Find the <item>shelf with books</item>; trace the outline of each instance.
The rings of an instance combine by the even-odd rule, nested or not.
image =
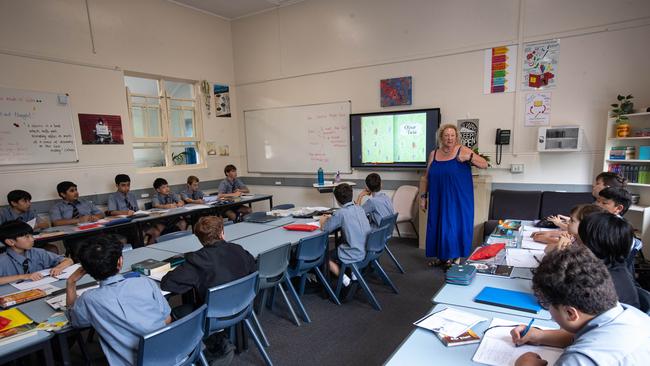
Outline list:
[[[650,164],[650,160],[629,159],[628,159],[607,159],[606,162],[616,164],[623,164],[627,163],[640,164]]]

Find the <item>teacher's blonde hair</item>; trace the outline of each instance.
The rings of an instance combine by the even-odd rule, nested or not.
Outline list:
[[[437,140],[437,146],[440,146],[443,136],[444,131],[448,129],[452,129],[455,131],[456,135],[456,144],[458,145],[461,143],[460,138],[460,134],[458,129],[456,125],[450,124],[444,124],[439,127],[439,128],[436,134]]]

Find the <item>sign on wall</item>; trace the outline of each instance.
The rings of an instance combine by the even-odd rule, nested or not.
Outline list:
[[[457,126],[459,130],[460,135],[461,145],[465,146],[472,149],[478,146],[479,119],[462,119],[457,121]]]

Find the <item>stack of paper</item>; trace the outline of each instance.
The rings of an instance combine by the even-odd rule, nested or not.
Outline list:
[[[516,267],[533,268],[538,267],[539,263],[543,258],[545,254],[543,250],[536,250],[520,248],[508,248],[506,251],[506,261],[508,265]]]
[[[46,303],[50,305],[53,309],[58,310],[64,308],[66,304],[66,294],[64,293],[65,294],[58,295],[46,300]],[[95,285],[93,286],[88,287],[81,289],[77,289],[77,295],[79,296],[86,291],[99,287],[99,285]]]
[[[445,309],[428,315],[413,323],[416,326],[436,332],[438,332],[451,337],[457,337],[465,332],[477,324],[487,319],[468,312],[450,308]]]

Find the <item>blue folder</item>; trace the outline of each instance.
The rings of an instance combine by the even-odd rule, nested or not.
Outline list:
[[[542,309],[534,295],[530,293],[491,287],[486,287],[475,297],[474,302],[503,307],[526,312],[536,313]]]

